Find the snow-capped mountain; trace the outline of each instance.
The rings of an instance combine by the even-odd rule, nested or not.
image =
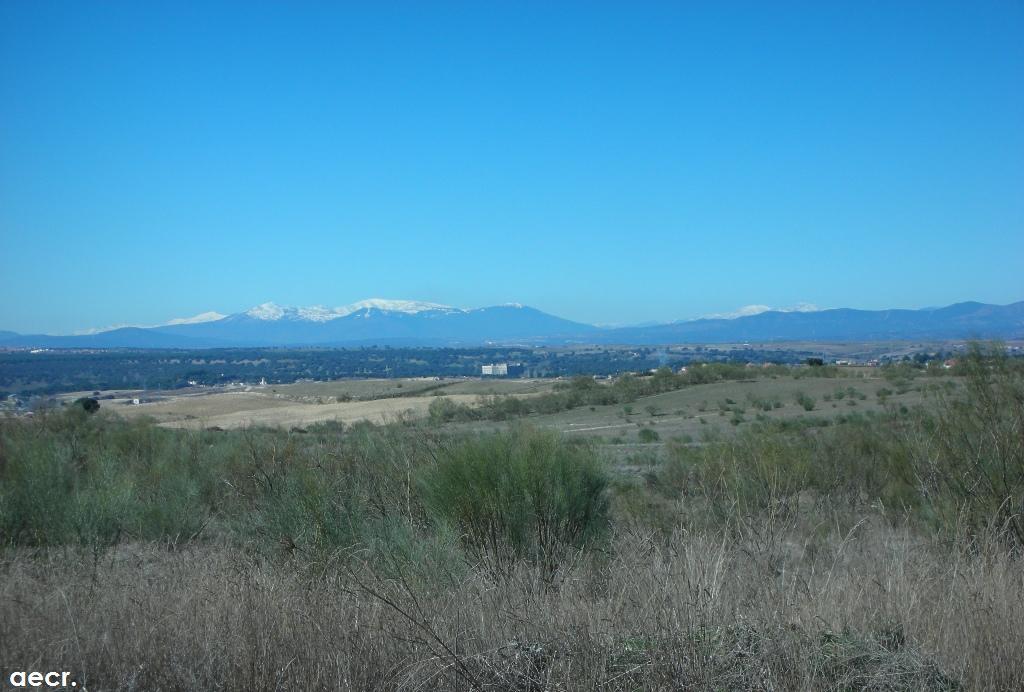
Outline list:
[[[562,343],[596,331],[592,326],[565,320],[519,304],[470,309],[464,309],[430,302],[373,298],[333,308],[322,306],[294,307],[267,302],[235,314],[204,313],[196,318],[173,320],[157,327],[132,327],[92,334],[83,346],[105,344],[112,346],[139,347],[151,342],[155,348],[175,344],[185,347],[252,346],[335,346],[369,344],[475,345],[490,343]],[[78,337],[45,337],[48,344],[57,345]]]
[[[209,311],[187,318],[174,318],[161,326],[168,326],[180,324],[192,324],[208,322],[220,320],[228,316],[214,311]]]
[[[602,328],[566,320],[517,303],[468,310],[426,302],[371,299],[340,307],[284,307],[269,302],[232,315],[210,312],[152,327],[124,327],[91,334],[64,336],[28,335],[0,332],[0,347],[103,348],[182,348],[392,345],[467,346],[491,344],[554,345],[579,343],[620,344],[730,343],[784,341],[850,341],[916,339],[1024,338],[1024,301],[1004,306],[967,302],[944,307],[915,310],[792,309],[778,310],[743,309],[738,314],[663,324],[614,328]]]
[[[419,301],[401,300],[393,300],[374,298],[339,307],[331,308],[319,305],[306,307],[282,307],[270,301],[249,309],[243,313],[252,318],[266,321],[289,320],[302,320],[316,322],[328,322],[364,310],[410,314],[432,311],[449,312],[465,312],[467,311],[440,304]]]
[[[96,328],[96,327],[79,330],[73,332],[73,336],[87,336],[129,328],[132,329],[150,329],[158,327],[170,326],[182,324],[194,324],[219,320],[228,316],[211,310],[191,317],[183,318],[175,318],[163,323],[155,325],[145,325],[125,323]]]

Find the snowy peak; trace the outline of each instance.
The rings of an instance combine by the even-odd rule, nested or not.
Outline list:
[[[249,309],[241,315],[257,320],[266,321],[295,320],[313,322],[326,322],[345,315],[346,313],[337,308],[328,308],[323,306],[295,307],[281,306],[272,302],[267,302]]]
[[[793,313],[818,312],[823,310],[816,305],[809,303],[799,303],[789,307],[773,307],[766,305],[756,304],[744,306],[732,312],[710,314],[696,319],[725,319],[730,320],[758,315],[763,313],[770,312]]]
[[[295,317],[294,318],[314,322],[326,322],[335,319],[340,316],[335,309],[332,309],[317,305],[319,306],[313,306],[301,308],[293,308]]]
[[[209,311],[187,318],[176,318],[167,322],[162,326],[167,326],[187,324],[198,324],[208,322],[217,321],[225,318],[227,315],[222,314],[215,311]]]
[[[340,314],[349,314],[364,309],[374,309],[387,312],[398,312],[408,314],[430,311],[463,312],[465,311],[442,304],[418,301],[400,300],[393,300],[374,298],[354,303],[340,308],[336,308],[336,312],[346,311]]]
[[[372,298],[340,307],[330,308],[320,305],[305,307],[285,307],[272,302],[267,302],[249,309],[241,314],[250,318],[263,321],[296,320],[312,322],[327,322],[350,315],[374,310],[391,313],[416,314],[421,312],[436,311],[450,313],[465,312],[464,310],[441,304],[419,301]]]
[[[272,302],[267,302],[249,309],[244,314],[249,317],[260,320],[269,321],[275,321],[283,318],[287,314],[288,310]]]

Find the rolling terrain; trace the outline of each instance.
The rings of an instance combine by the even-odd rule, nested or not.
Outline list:
[[[608,443],[616,455],[668,440],[691,442],[748,428],[750,424],[792,421],[816,423],[855,413],[880,412],[888,405],[915,406],[926,400],[922,390],[942,386],[948,378],[927,378],[912,386],[895,387],[873,368],[850,368],[840,377],[770,377],[696,385],[643,397],[627,405],[581,406],[554,413],[529,415],[517,419],[538,427]],[[530,397],[555,391],[556,380],[405,379],[308,382],[289,385],[192,389],[156,394],[136,405],[131,402],[143,392],[123,391],[106,393],[114,398],[101,400],[103,408],[126,418],[149,417],[163,427],[198,429],[214,427],[228,429],[255,426],[298,428],[329,421],[387,423],[403,417],[428,418],[431,403],[441,398],[476,408],[492,397]],[[447,424],[453,431],[488,432],[508,427],[509,421],[482,420]],[[68,402],[87,393],[77,392],[61,397]]]

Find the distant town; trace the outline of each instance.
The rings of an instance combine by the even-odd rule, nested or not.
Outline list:
[[[905,362],[923,369],[951,369],[968,346],[966,342],[941,343],[827,344],[745,344],[707,346],[478,349],[384,348],[336,349],[215,349],[206,351],[101,349],[0,349],[0,409],[26,413],[40,407],[57,405],[59,393],[113,390],[138,393],[128,398],[128,403],[141,404],[161,392],[197,388],[240,389],[281,384],[345,379],[430,377],[501,379],[570,377],[580,375],[611,377],[627,373],[643,376],[664,368],[683,374],[693,363],[730,363],[755,368],[783,365],[802,367],[813,364],[855,368],[870,368]],[[1009,342],[1004,346],[1010,356],[1024,355],[1024,342]]]

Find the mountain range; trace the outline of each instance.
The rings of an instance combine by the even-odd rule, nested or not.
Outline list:
[[[213,312],[149,327],[122,327],[80,335],[25,335],[0,330],[0,348],[205,348],[228,347],[318,347],[371,345],[430,346],[613,344],[733,343],[787,341],[844,341],[1024,338],[1024,301],[1002,306],[968,301],[940,308],[876,310],[839,309],[782,311],[772,310],[735,317],[715,317],[643,326],[607,328],[567,320],[518,303],[467,310],[426,302],[373,299],[337,308],[314,307],[298,308],[265,303],[240,313],[225,315]]]

